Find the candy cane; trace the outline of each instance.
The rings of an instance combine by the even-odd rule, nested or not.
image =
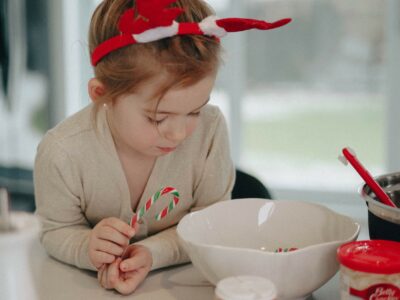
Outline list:
[[[130,225],[132,228],[137,223],[152,206],[160,197],[164,195],[169,194],[173,195],[173,198],[167,206],[158,213],[154,218],[158,221],[166,217],[176,206],[179,202],[179,197],[180,197],[179,193],[175,188],[171,187],[163,187],[163,188],[156,192],[152,197],[148,199],[145,205],[131,218]]]

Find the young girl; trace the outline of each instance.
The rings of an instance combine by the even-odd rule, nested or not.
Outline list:
[[[88,82],[89,95],[93,103],[67,119],[47,133],[38,148],[34,175],[37,212],[43,223],[41,242],[51,256],[76,267],[98,271],[99,283],[106,289],[115,289],[124,295],[133,292],[151,270],[189,261],[177,238],[176,225],[185,214],[203,208],[219,201],[228,200],[235,180],[235,172],[230,156],[227,130],[224,118],[218,108],[208,104],[220,61],[220,46],[218,38],[227,32],[252,28],[269,29],[286,23],[254,23],[222,20],[217,27],[215,18],[200,24],[202,20],[209,20],[212,12],[202,0],[146,0],[105,0],[98,7],[92,17],[89,35],[89,45],[95,77]],[[157,222],[153,216],[167,204],[162,200],[157,201],[133,229],[129,224],[131,218],[161,186],[172,186],[180,192],[180,202],[166,217]]]

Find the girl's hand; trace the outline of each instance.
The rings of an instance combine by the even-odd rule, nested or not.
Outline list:
[[[112,263],[101,267],[98,273],[98,279],[102,287],[109,289],[114,289],[123,295],[127,295],[133,292],[145,278],[151,269],[152,263],[152,256],[150,252],[146,247],[139,245],[132,245],[127,248],[124,258],[118,258]]]
[[[129,241],[135,234],[135,230],[128,225],[128,224],[117,218],[106,218],[99,222],[91,231],[88,250],[89,258],[92,263],[98,270],[105,264],[110,264],[114,262],[116,257],[121,256],[125,248],[129,245]]]

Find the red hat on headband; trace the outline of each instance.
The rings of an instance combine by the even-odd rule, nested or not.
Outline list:
[[[177,1],[175,0],[136,0],[136,7],[126,10],[119,20],[119,29],[121,34],[113,37],[103,42],[93,51],[91,59],[94,67],[105,56],[113,51],[126,46],[137,43],[146,43],[177,35],[188,35],[192,34],[214,36],[219,38],[225,35],[229,32],[245,31],[251,29],[267,30],[276,28],[285,25],[291,21],[289,18],[270,23],[260,20],[239,18],[231,18],[219,19],[215,16],[210,16],[204,19],[199,23],[191,23],[187,22],[179,23],[174,20],[185,10],[176,7],[172,8],[167,8],[167,6]]]

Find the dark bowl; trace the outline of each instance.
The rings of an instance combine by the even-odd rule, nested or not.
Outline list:
[[[368,205],[368,220],[369,234],[371,239],[380,239],[391,240],[400,242],[400,172],[396,172],[376,177],[374,178],[390,197],[397,207],[396,208],[388,206],[378,201],[375,194],[371,190],[369,186],[363,185],[360,191],[361,195]]]

